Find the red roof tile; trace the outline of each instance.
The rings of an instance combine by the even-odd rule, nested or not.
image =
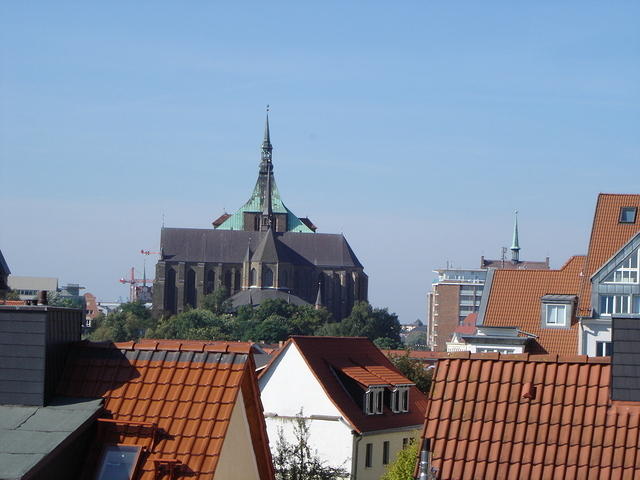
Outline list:
[[[293,336],[286,342],[295,344],[301,353],[310,369],[318,380],[329,398],[358,432],[381,430],[422,424],[425,409],[426,397],[414,386],[410,388],[410,404],[408,413],[395,414],[385,408],[383,414],[373,415],[366,415],[358,404],[351,398],[338,378],[337,373],[342,373],[364,385],[380,385],[384,383],[396,385],[413,383],[398,371],[383,353],[368,338],[344,337],[317,337]],[[265,369],[266,372],[274,361]],[[283,348],[277,355],[286,350]]]
[[[592,316],[591,295],[591,276],[603,266],[612,256],[640,231],[640,194],[600,194],[598,197],[591,234],[588,253],[584,269],[584,276],[580,291],[580,297],[578,311],[579,316],[588,317]],[[635,207],[639,210],[636,215],[635,223],[619,223],[621,207]]]
[[[562,479],[605,478],[609,479],[640,478],[640,430],[639,426],[640,408],[637,404],[609,403],[610,366],[608,358],[588,358],[584,356],[560,357],[553,355],[495,355],[491,358],[464,352],[456,358],[441,359],[438,363],[427,407],[423,437],[428,439],[432,455],[431,466],[437,469],[437,479],[474,479],[485,478],[508,479],[531,478]]]
[[[541,297],[548,294],[578,295],[583,277],[581,276],[585,260],[585,256],[573,256],[560,270],[498,270],[494,272],[483,325],[490,326],[515,326],[523,331],[537,336],[536,344],[531,353],[549,353],[567,355],[576,354],[578,350],[578,324],[574,317],[570,329],[547,329],[541,327]]]
[[[101,434],[103,443],[122,443],[147,445],[151,453],[143,460],[138,478],[142,480],[154,480],[154,466],[161,459],[178,460],[180,472],[194,479],[213,478],[231,416],[239,391],[244,397],[256,459],[262,479],[273,479],[273,473],[265,426],[249,343],[160,340],[145,340],[137,343],[102,344],[82,343],[72,349],[59,388],[59,394],[80,397],[103,397],[106,416],[115,421],[107,422]],[[144,422],[145,426],[130,422]]]

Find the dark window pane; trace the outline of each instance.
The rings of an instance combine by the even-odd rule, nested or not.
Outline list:
[[[130,480],[137,463],[141,447],[133,446],[111,445],[105,447],[99,467],[98,475],[96,476],[97,480]]]
[[[620,214],[620,220],[619,218],[620,223],[635,223],[636,218],[637,208],[635,207],[621,207]]]
[[[365,467],[371,467],[372,465],[373,444],[371,443],[367,443],[366,445],[365,460]]]

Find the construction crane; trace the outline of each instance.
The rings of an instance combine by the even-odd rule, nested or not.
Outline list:
[[[136,301],[137,297],[138,297],[137,293],[136,288],[141,283],[143,287],[147,287],[148,280],[146,278],[146,268],[143,272],[143,278],[139,279],[135,278],[135,268],[131,266],[130,274],[130,278],[122,278],[118,281],[121,283],[130,285],[130,301]]]

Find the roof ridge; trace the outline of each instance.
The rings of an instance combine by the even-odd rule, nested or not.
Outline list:
[[[486,353],[472,353],[467,351],[465,352],[452,352],[445,355],[439,360],[487,360],[510,361],[515,361],[541,363],[557,363],[561,364],[572,363],[583,364],[587,363],[594,364],[611,364],[611,357],[592,357],[585,355],[570,355],[548,354],[532,354],[526,353],[520,354]]]

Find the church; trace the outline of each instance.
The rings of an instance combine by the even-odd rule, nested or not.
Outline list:
[[[367,300],[368,278],[360,262],[342,234],[319,233],[309,218],[297,217],[283,203],[273,175],[272,146],[270,138],[269,119],[267,114],[257,182],[249,200],[233,214],[224,214],[214,221],[211,229],[173,228],[161,228],[160,258],[156,266],[153,307],[155,315],[159,316],[179,313],[190,307],[196,308],[202,305],[203,297],[221,287],[227,288],[234,308],[244,305],[258,305],[266,299],[282,299],[295,305],[312,305],[317,308],[324,307],[331,312],[335,320],[340,320],[349,315],[355,302]]]

